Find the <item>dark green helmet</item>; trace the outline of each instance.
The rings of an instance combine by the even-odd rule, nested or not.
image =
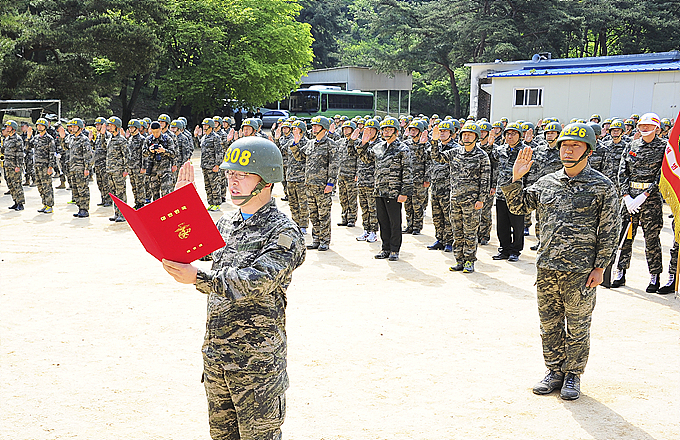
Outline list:
[[[170,127],[175,127],[178,129],[183,129],[184,127],[183,123],[181,120],[177,119],[178,120],[174,120],[170,123]]]
[[[531,129],[532,131],[535,127],[534,124],[530,122],[522,122],[522,127],[525,132]]]
[[[305,133],[307,129],[306,124],[303,120],[299,119],[294,121],[293,121],[291,125],[292,128],[298,128],[303,134]]]
[[[599,114],[593,114],[592,116],[591,114],[590,120],[595,119],[597,119],[598,124],[601,120],[601,118]]]
[[[473,122],[467,122],[462,128],[460,131],[462,135],[463,132],[470,132],[474,133],[477,137],[478,140],[481,136],[481,131],[479,125]]]
[[[601,128],[600,124],[599,124],[595,122],[588,122],[587,125],[591,126],[591,127],[595,133],[596,136],[601,136],[602,132],[602,128]]]
[[[459,122],[455,120],[443,120],[445,121],[441,121],[438,125],[438,129],[441,131],[442,130],[448,130],[452,132],[453,133],[456,129],[454,121],[455,122]]]
[[[408,126],[408,128],[414,128],[418,129],[421,133],[426,130],[427,126],[426,122],[421,120],[413,120]]]
[[[517,131],[520,135],[521,137],[524,133],[524,130],[521,124],[517,123],[518,122],[514,122],[509,124],[505,127],[504,134],[511,130]]]
[[[491,131],[492,127],[490,123],[487,121],[481,120],[483,121],[478,122],[478,125],[480,129],[480,131],[487,131],[487,132]]]
[[[502,123],[501,121],[496,121],[492,123],[492,128],[503,128]]]
[[[107,124],[107,119],[103,117],[97,117],[95,120],[95,124]]]
[[[614,119],[611,124],[609,128],[610,132],[612,129],[619,128],[625,131],[624,123],[625,122],[620,119]]]
[[[330,126],[330,120],[324,116],[316,116],[311,119],[310,124],[313,125],[317,125],[321,126],[324,130],[329,130]]]
[[[82,129],[85,127],[84,121],[82,119],[78,118],[72,118],[67,124],[67,126],[76,126]]]
[[[257,131],[259,127],[259,125],[256,118],[248,118],[244,120],[242,124],[242,128],[248,126],[249,126],[255,131]]]
[[[128,123],[128,128],[133,127],[139,129],[143,126],[142,125],[140,121],[136,119],[130,119]]]
[[[557,122],[549,122],[545,127],[544,132],[549,132],[553,131],[558,133],[562,131],[562,129],[561,125]]]
[[[44,118],[40,118],[36,121],[36,125],[42,125],[46,127],[48,127],[48,121]]]
[[[113,116],[107,120],[107,125],[113,125],[117,127],[118,128],[122,128],[122,121],[119,117]]]
[[[349,127],[354,131],[357,127],[357,124],[353,121],[348,121],[350,120],[346,121],[342,124],[342,128]]]
[[[283,161],[281,153],[277,146],[269,140],[258,136],[242,137],[234,142],[225,153],[225,158],[219,169],[238,171],[252,174],[256,174],[261,177],[264,182],[269,183],[279,182],[283,180]]]
[[[380,124],[377,119],[374,119],[373,118],[366,120],[364,123],[364,127],[367,128],[372,128],[376,130],[376,133],[379,129],[379,126]]]
[[[398,131],[399,128],[399,121],[395,118],[390,116],[386,116],[385,119],[380,122],[380,128],[391,127]]]
[[[594,150],[597,142],[595,132],[590,125],[583,123],[571,123],[564,127],[557,140],[558,149],[562,142],[568,140],[572,140],[584,142],[589,146],[591,150]]]

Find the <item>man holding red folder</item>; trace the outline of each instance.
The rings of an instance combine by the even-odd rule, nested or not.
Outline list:
[[[210,431],[213,439],[280,439],[285,412],[285,391],[288,387],[286,368],[287,350],[285,324],[286,290],[291,281],[292,273],[305,259],[305,243],[298,226],[276,207],[272,194],[273,183],[283,180],[283,165],[281,153],[273,142],[259,137],[244,137],[231,145],[220,168],[226,171],[231,201],[241,209],[236,214],[223,216],[216,224],[227,245],[212,254],[212,270],[205,271],[192,265],[163,260],[164,269],[180,283],[195,284],[198,290],[208,295],[207,329],[203,346],[204,370],[203,378],[208,400]],[[193,167],[188,161],[180,170],[176,188],[194,182]]]

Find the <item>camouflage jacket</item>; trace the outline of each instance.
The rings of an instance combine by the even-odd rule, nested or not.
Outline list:
[[[4,138],[2,144],[2,151],[5,157],[4,162],[5,167],[16,168],[16,167],[23,168],[24,166],[24,161],[25,153],[22,137],[16,133]]]
[[[493,153],[494,148],[494,144],[488,144],[490,143],[483,144],[478,141],[477,146],[480,148],[486,153],[490,161],[491,170],[491,174],[490,189],[496,187],[496,183],[494,179],[496,171],[498,165],[495,160]]]
[[[129,171],[129,152],[128,143],[124,135],[119,134],[112,137],[107,146],[106,167],[107,173],[120,173]]]
[[[356,142],[353,144],[348,144],[348,149],[351,149],[358,158],[357,163],[357,170],[356,177],[357,187],[368,188],[373,188],[375,180],[375,161],[373,157],[369,155],[365,155],[364,157],[359,157],[356,147],[361,142]],[[377,141],[372,141],[367,144],[367,149],[371,150]]]
[[[445,163],[440,163],[432,158],[432,151],[436,143],[439,154],[443,154],[443,153],[459,146],[460,145],[453,140],[446,144],[442,144],[441,141],[431,141],[430,144],[430,151],[429,151],[431,159],[427,164],[426,177],[426,181],[431,182],[431,187],[432,194],[442,197],[450,197],[450,184],[451,186],[450,167]]]
[[[70,136],[68,148],[69,152],[69,166],[70,172],[75,174],[77,173],[82,175],[86,169],[89,169],[92,163],[93,157],[93,153],[91,143],[84,129],[78,136]]]
[[[160,173],[170,171],[173,164],[176,153],[171,138],[162,133],[157,139],[152,134],[146,137],[142,153],[144,168],[147,174],[156,173]],[[165,151],[161,153],[156,151],[161,147],[165,149]]]
[[[596,143],[596,147],[588,158],[589,164],[595,171],[603,172],[603,169],[606,162],[606,158],[608,154],[607,150],[608,150],[607,146],[599,138]]]
[[[134,135],[129,137],[128,140],[129,160],[128,164],[131,172],[135,172],[138,173],[143,167],[143,160],[142,156],[144,144],[144,137],[138,133]]]
[[[633,198],[645,191],[651,195],[658,193],[658,186],[661,175],[661,169],[665,153],[666,143],[657,136],[648,144],[641,138],[632,141],[624,152],[621,159],[618,174],[621,196],[629,195]],[[652,185],[646,189],[635,189],[631,187],[631,182],[644,183],[651,183]]]
[[[410,151],[407,146],[397,139],[389,145],[386,141],[380,141],[375,144],[369,149],[365,145],[357,146],[358,155],[366,162],[370,162],[371,158],[375,160],[374,186],[374,197],[392,198],[396,199],[399,195],[410,196],[413,194],[413,186],[411,156]]]
[[[170,139],[170,143],[172,147],[172,148],[175,153],[173,157],[173,161],[172,165],[179,165],[178,160],[180,153],[178,146],[178,141],[177,136],[173,132],[168,129],[164,132],[161,133],[165,135]]]
[[[185,141],[184,145],[186,149],[184,156],[187,159],[184,161],[189,160],[190,160],[193,154],[195,147],[192,134],[187,130],[185,129],[181,132],[181,136],[185,137]]]
[[[289,182],[303,183],[305,179],[306,158],[302,156],[298,156],[302,159],[300,160],[293,155],[291,147],[294,142],[292,135],[282,146],[286,151],[286,156],[288,159],[286,173],[286,181]],[[303,137],[299,143],[306,146],[308,140]]]
[[[193,141],[182,132],[177,136],[177,165],[179,166],[183,165],[186,161],[190,160],[193,152]]]
[[[357,162],[358,158],[356,150],[353,146],[355,141],[348,137],[344,137],[337,141],[338,149],[338,154],[340,166],[339,169],[339,175],[347,179],[354,180],[357,172]]]
[[[222,151],[222,145],[220,137],[214,131],[209,134],[204,136],[201,140],[201,156],[200,167],[203,169],[212,169],[216,166],[219,166],[223,161],[224,151]]]
[[[563,168],[563,164],[561,162],[558,148],[551,148],[548,143],[539,144],[537,148],[533,150],[532,158],[534,162],[529,172],[524,179],[527,186],[532,184],[545,175],[555,172]]]
[[[36,166],[39,166],[49,168],[56,168],[56,144],[54,138],[46,132],[44,135],[35,134],[31,140],[35,149],[34,161]]]
[[[607,149],[607,154],[604,161],[602,173],[606,175],[611,180],[616,184],[617,188],[619,187],[618,172],[622,156],[629,146],[629,142],[623,139],[619,143],[615,143],[611,138],[603,143]]]
[[[336,185],[339,167],[339,163],[337,155],[337,144],[326,136],[320,140],[310,140],[303,146],[301,141],[299,145],[291,143],[289,147],[294,158],[299,161],[305,160],[305,183],[309,185],[326,186],[327,184]]]
[[[493,151],[498,165],[497,175],[495,179],[497,187],[496,188],[496,197],[500,199],[504,199],[504,195],[501,190],[501,186],[510,182],[511,182],[513,174],[513,167],[518,154],[526,145],[521,140],[516,147],[512,148],[507,144],[503,144],[499,146]],[[526,181],[526,176],[524,176],[523,181]]]
[[[427,150],[429,145],[425,144],[421,144],[416,141],[419,140],[408,137],[403,143],[408,147],[411,153],[411,158],[414,186],[422,187],[423,182],[427,182],[426,175],[426,169],[430,160],[431,160]]]
[[[286,291],[291,282],[292,272],[304,262],[306,253],[304,239],[297,225],[278,209],[273,199],[247,220],[243,219],[240,210],[230,216],[226,215],[218,220],[217,227],[227,245],[212,253],[213,267],[208,271],[198,270],[196,286],[197,290],[208,295],[208,303],[206,332],[202,351],[205,358],[221,363],[224,370],[263,374],[286,370],[287,345],[285,325]]]
[[[112,137],[111,133],[107,131],[104,135],[98,132],[95,133],[94,146],[94,161],[95,165],[105,167],[106,165],[107,151],[107,147],[108,143]]]
[[[287,167],[288,165],[289,157],[287,144],[290,140],[292,142],[293,137],[292,134],[285,135],[281,134],[280,138],[273,140],[281,152],[284,166]]]
[[[541,221],[541,239],[536,259],[536,266],[544,269],[580,273],[589,273],[594,268],[605,268],[610,263],[618,241],[620,225],[618,197],[613,183],[607,178],[587,165],[582,172],[572,178],[566,174],[564,169],[547,175],[538,180],[535,184],[525,188],[520,180],[502,187],[510,212],[519,215],[527,214],[536,209]]]
[[[450,195],[451,199],[471,201],[484,203],[488,199],[490,191],[491,173],[490,161],[487,155],[482,149],[475,145],[471,151],[467,151],[463,146],[459,145],[453,148],[440,153],[438,144],[433,142],[431,154],[433,160],[443,164],[448,163],[450,168]]]

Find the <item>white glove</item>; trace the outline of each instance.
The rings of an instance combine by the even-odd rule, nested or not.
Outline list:
[[[626,195],[623,199],[624,202],[628,211],[632,214],[633,213],[632,206],[634,205],[635,201],[630,195]]]
[[[634,199],[629,209],[631,213],[635,214],[639,212],[640,207],[645,201],[647,197],[647,195],[643,192]]]

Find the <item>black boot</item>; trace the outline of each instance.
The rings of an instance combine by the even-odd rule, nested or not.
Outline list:
[[[17,211],[21,211],[24,210],[24,207],[22,203],[18,203],[16,206],[15,210]]]
[[[443,250],[445,246],[445,245],[438,240],[431,245],[430,245],[426,247],[430,250]]]
[[[647,294],[648,293],[655,293],[659,290],[660,284],[659,275],[657,274],[653,274],[651,278],[650,283],[646,289]]]
[[[626,271],[625,269],[621,270],[622,274],[622,275],[620,279],[615,279],[611,284],[611,288],[617,288],[621,286],[624,286],[626,282],[625,273],[626,275]]]
[[[8,209],[13,210],[15,210],[17,208],[18,204],[16,203],[15,202],[12,206],[8,207]]]

